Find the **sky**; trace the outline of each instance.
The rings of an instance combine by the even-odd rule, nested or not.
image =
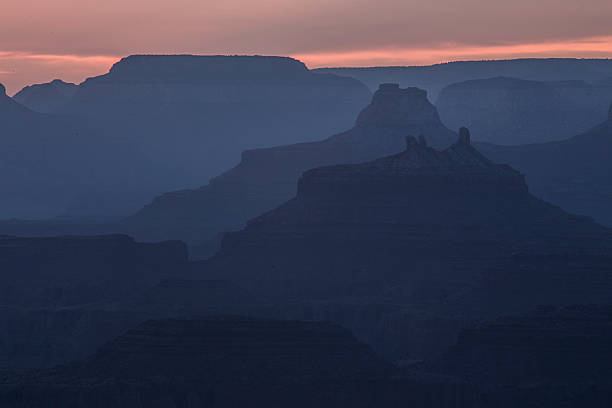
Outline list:
[[[58,78],[78,83],[88,77],[103,74],[120,58],[132,54],[172,54],[176,53],[213,54],[282,55],[298,58],[312,68],[330,66],[422,65],[448,61],[532,57],[612,58],[612,0],[244,0],[0,0],[0,81],[11,95],[27,84],[46,82]]]

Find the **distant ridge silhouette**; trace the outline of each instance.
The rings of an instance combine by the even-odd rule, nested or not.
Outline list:
[[[208,240],[214,240],[223,232],[240,227],[246,220],[283,202],[295,193],[295,183],[301,173],[310,168],[326,164],[347,163],[357,163],[401,151],[404,147],[405,134],[424,134],[432,146],[443,147],[451,144],[456,135],[441,123],[435,107],[428,101],[426,92],[417,88],[402,89],[396,84],[382,84],[370,103],[360,113],[351,129],[320,141],[246,151],[242,155],[242,160],[237,166],[211,180],[210,184],[199,189],[178,191],[162,195],[136,214],[125,220],[126,229],[142,239],[155,240],[171,237],[186,240],[193,245],[204,244]],[[214,249],[214,245],[210,245],[201,255]]]
[[[578,214],[589,216],[608,226],[612,226],[612,193],[612,163],[609,158],[612,147],[612,115],[609,111],[607,120],[588,130],[568,139],[552,142],[508,147],[483,144],[478,147],[487,155],[496,161],[510,164],[526,174],[528,183],[535,194],[560,206],[566,210]]]
[[[107,74],[91,78],[76,87],[57,81],[24,89],[17,98],[31,101],[32,109],[53,113],[32,121],[28,127],[53,127],[37,124],[48,120],[62,122],[62,128],[78,129],[61,133],[82,135],[76,141],[64,142],[59,153],[60,138],[50,149],[32,141],[14,149],[10,169],[14,173],[13,183],[28,184],[28,206],[16,202],[18,197],[26,197],[26,192],[15,193],[11,201],[0,205],[0,218],[81,218],[108,219],[132,213],[153,197],[165,191],[199,185],[237,162],[242,150],[317,139],[348,127],[361,107],[371,98],[371,92],[355,79],[310,72],[301,61],[285,57],[240,56],[137,55],[124,58],[113,66]],[[42,163],[82,162],[71,167],[72,173],[55,177],[56,169],[46,170],[25,157],[35,156],[37,151],[46,156]],[[35,139],[55,131],[29,131],[25,126],[14,133],[16,140]],[[58,192],[52,195],[44,190],[56,185]],[[27,173],[34,180],[23,180]],[[52,136],[43,143],[50,143]]]
[[[612,59],[545,58],[525,58],[521,59],[470,61],[457,61],[426,66],[405,66],[350,68],[322,68],[316,71],[348,76],[358,79],[373,90],[377,88],[378,84],[386,82],[395,82],[403,86],[416,86],[427,90],[434,103],[437,99],[439,92],[445,87],[453,83],[477,79],[483,79],[501,76],[511,77],[528,80],[543,81],[560,81],[573,80],[596,81],[612,78]]]
[[[57,79],[47,83],[27,86],[13,96],[13,99],[25,106],[35,111],[43,113],[51,113],[59,110],[70,101],[77,89],[77,85],[72,83],[67,83],[61,80]]]
[[[442,89],[437,102],[437,107],[445,124],[452,127],[456,127],[467,124],[473,132],[475,140],[506,145],[516,145],[564,139],[585,131],[599,123],[605,118],[612,95],[612,84],[587,82],[575,80],[569,81],[531,81],[507,77],[473,80],[452,84]]]

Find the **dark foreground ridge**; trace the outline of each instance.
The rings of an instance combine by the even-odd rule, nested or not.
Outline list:
[[[281,407],[363,407],[394,406],[404,401],[434,401],[438,406],[447,400],[457,401],[457,408],[467,407],[469,398],[468,387],[447,380],[427,383],[407,378],[397,378],[398,370],[378,357],[366,346],[356,340],[349,331],[328,323],[264,320],[226,317],[213,319],[180,319],[148,321],[105,345],[96,355],[84,362],[42,371],[0,375],[0,402],[3,407],[120,407],[229,407],[252,406]]]
[[[529,313],[484,322],[462,332],[457,343],[440,357],[423,363],[394,366],[381,359],[344,328],[325,322],[258,319],[241,317],[187,318],[146,321],[109,342],[87,360],[45,370],[17,371],[0,371],[0,405],[9,408],[70,407],[81,408],[152,407],[167,408],[264,406],[269,407],[400,407],[408,405],[420,408],[508,408],[520,406],[547,408],[604,408],[609,406],[612,376],[608,346],[612,333],[612,309],[608,306],[574,306],[565,308],[542,307]]]

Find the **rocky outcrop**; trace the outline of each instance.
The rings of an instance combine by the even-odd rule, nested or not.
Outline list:
[[[37,112],[44,113],[49,113],[56,112],[70,101],[77,89],[77,85],[72,83],[67,83],[61,80],[57,79],[48,83],[38,84],[27,86],[12,97],[21,104]]]
[[[250,218],[273,208],[295,194],[295,183],[301,173],[310,168],[327,164],[346,163],[358,163],[401,151],[404,147],[405,134],[424,134],[431,145],[441,147],[449,146],[456,134],[443,126],[434,107],[428,100],[425,92],[415,88],[402,89],[395,84],[384,84],[375,94],[370,104],[359,114],[354,128],[323,140],[324,141],[245,151],[239,165],[212,180],[208,185],[196,190],[177,191],[160,196],[138,213],[126,220],[125,224],[129,231],[142,238],[155,239],[162,237],[180,238],[196,245],[209,240],[226,231],[239,228]]]
[[[135,291],[157,283],[161,278],[179,275],[187,260],[187,252],[183,243],[171,241],[153,244],[138,243],[129,237],[120,235],[109,236],[36,238],[0,237],[0,266],[3,271],[1,278],[0,304],[4,306],[25,307],[57,307],[83,305],[125,298]]]
[[[380,85],[378,92],[375,93],[371,103],[361,112],[357,119],[356,124],[359,127],[373,127],[377,128],[390,127],[402,128],[413,127],[440,127],[440,119],[436,108],[431,104],[427,98],[427,92],[418,88],[411,88],[401,89],[398,84],[388,83]],[[447,141],[438,139],[437,134],[430,136],[436,145],[444,145]]]
[[[609,210],[612,205],[612,165],[608,157],[612,151],[612,117],[606,121],[581,134],[561,141],[520,146],[506,147],[483,144],[478,147],[488,156],[497,162],[508,163],[525,174],[531,190],[537,195],[573,213],[592,217],[604,225],[612,226],[612,215]]]
[[[604,84],[594,84],[583,81],[548,82],[528,81],[514,78],[496,77],[497,78],[473,80],[449,85],[442,90],[436,104],[444,123],[451,127],[466,125],[472,130],[475,140],[505,145],[514,145],[561,140],[587,130],[605,119],[609,102],[612,98],[612,86]]]
[[[398,370],[381,360],[368,348],[359,342],[346,330],[329,323],[263,320],[239,318],[218,318],[214,319],[181,319],[150,321],[143,324],[103,346],[97,354],[85,362],[38,372],[0,375],[0,403],[5,407],[58,407],[63,406],[86,407],[94,404],[99,407],[134,406],[181,407],[235,407],[249,405],[272,407],[314,407],[325,405],[340,407],[400,406],[408,401],[426,403],[433,407],[465,408],[472,405],[474,395],[471,387],[443,378],[421,379],[397,376]]]

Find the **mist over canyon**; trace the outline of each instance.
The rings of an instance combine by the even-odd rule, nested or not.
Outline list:
[[[0,407],[91,407],[361,407],[484,408],[497,407],[610,407],[612,369],[608,344],[612,334],[612,62],[601,59],[528,59],[458,62],[422,67],[310,68],[295,58],[264,56],[132,55],[119,60],[107,73],[75,84],[61,80],[29,85],[10,98],[0,86],[0,344]]]

